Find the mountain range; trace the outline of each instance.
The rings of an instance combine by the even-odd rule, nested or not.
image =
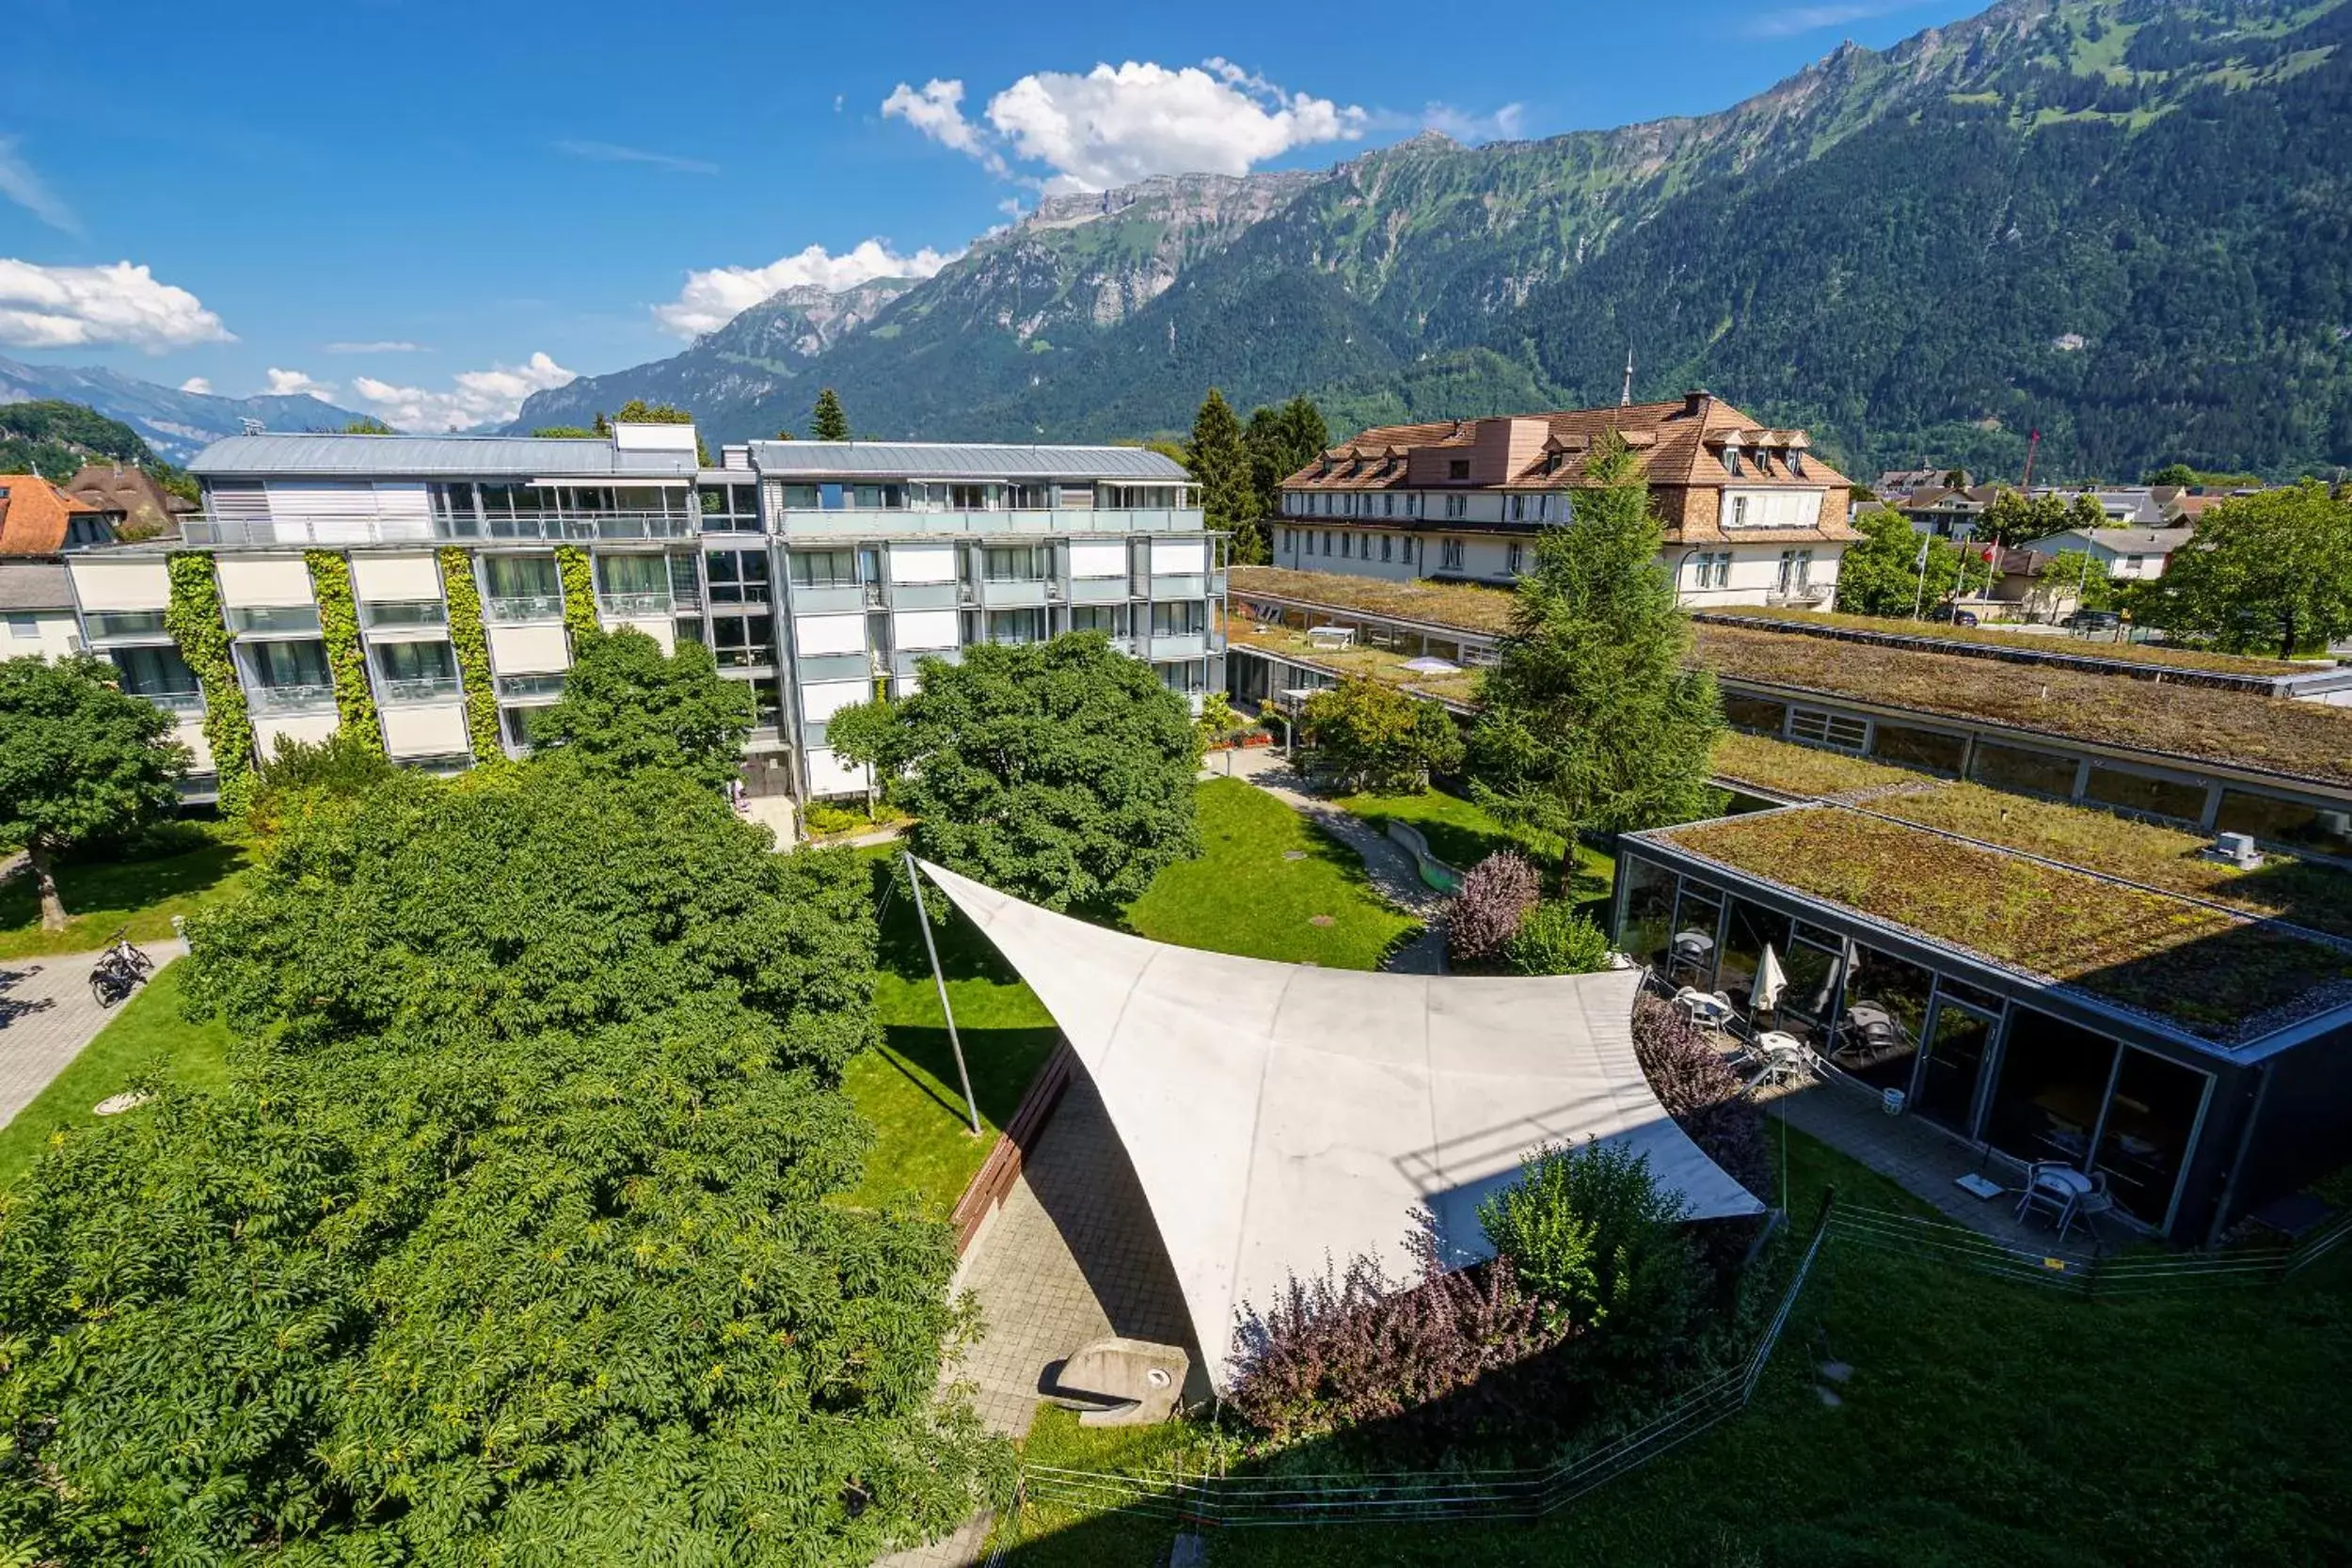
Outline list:
[[[1318,171],[1162,177],[1100,195],[1051,198],[928,280],[880,279],[837,295],[799,288],[768,299],[670,358],[533,395],[512,428],[580,423],[635,396],[688,406],[717,440],[803,430],[819,386],[837,389],[860,436],[1070,440],[1133,437],[1183,428],[1209,385],[1244,408],[1305,392],[1323,404],[1335,433],[1367,423],[1615,401],[1630,351],[1637,399],[1706,384],[1764,420],[1801,425],[1853,472],[1925,461],[2014,474],[2038,429],[2043,475],[2129,479],[2167,461],[2284,475],[2352,462],[2352,15],[2340,0],[2004,0],[1980,15],[1874,52],[1852,44],[1724,113],[1471,149],[1428,134]]]
[[[33,366],[0,356],[0,404],[56,399],[81,404],[130,426],[164,460],[180,466],[215,439],[240,433],[245,420],[258,420],[275,431],[338,430],[364,416],[306,395],[267,395],[235,398],[174,389],[99,367]]]

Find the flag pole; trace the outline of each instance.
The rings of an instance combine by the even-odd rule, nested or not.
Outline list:
[[[958,1069],[971,1131],[976,1137],[981,1132],[980,1124],[943,972],[938,958],[926,907],[920,891],[918,871],[910,850],[901,851],[914,901],[918,923],[934,976],[952,1051]]]

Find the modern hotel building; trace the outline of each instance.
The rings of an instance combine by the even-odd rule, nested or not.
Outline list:
[[[843,705],[912,689],[921,657],[953,658],[973,643],[1037,641],[1073,629],[1100,629],[1188,696],[1222,687],[1223,538],[1207,532],[1185,470],[1142,448],[779,441],[728,447],[707,467],[689,425],[618,424],[609,438],[254,434],[215,442],[192,463],[205,503],[176,543],[72,551],[67,558],[87,646],[117,662],[128,687],[175,710],[197,758],[192,799],[217,792],[202,683],[168,624],[175,554],[208,557],[212,591],[260,755],[283,736],[322,739],[340,722],[329,641],[342,610],[320,591],[347,573],[367,685],[389,753],[405,764],[453,771],[492,752],[468,708],[494,702],[498,750],[527,750],[533,712],[558,698],[573,655],[573,626],[637,627],[663,644],[700,641],[755,695],[757,721],[745,774],[752,792],[808,799],[863,792],[867,779],[827,748],[825,723]]]

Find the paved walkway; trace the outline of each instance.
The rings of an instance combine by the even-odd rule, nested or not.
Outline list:
[[[102,1009],[91,993],[87,977],[100,954],[93,952],[0,960],[0,1127],[6,1124],[36,1099],[119,1009]],[[185,951],[184,944],[175,940],[145,944],[145,949],[160,967]]]
[[[1384,968],[1399,973],[1441,974],[1446,972],[1444,918],[1447,899],[1422,880],[1413,855],[1368,823],[1308,791],[1289,761],[1269,749],[1212,753],[1203,775],[1242,777],[1294,808],[1329,836],[1361,855],[1374,886],[1384,898],[1422,921],[1422,934],[1385,959]]]

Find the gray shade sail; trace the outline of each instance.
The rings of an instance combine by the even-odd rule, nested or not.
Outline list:
[[[1138,1178],[1178,1280],[1213,1382],[1224,1388],[1237,1310],[1272,1306],[1288,1280],[1370,1253],[1395,1277],[1410,1272],[1406,1244],[1416,1208],[1430,1211],[1447,1257],[1464,1262],[1491,1254],[1475,1213],[1480,1200],[1515,1179],[1522,1153],[1541,1144],[1597,1140],[1633,1148],[1697,1219],[1756,1214],[1764,1207],[1711,1161],[1664,1114],[1642,1072],[1630,1037],[1639,971],[1537,978],[1428,976],[1327,970],[1176,947],[1101,928],[1043,910],[924,862],[924,870],[1037,992],[1090,1075]]]

